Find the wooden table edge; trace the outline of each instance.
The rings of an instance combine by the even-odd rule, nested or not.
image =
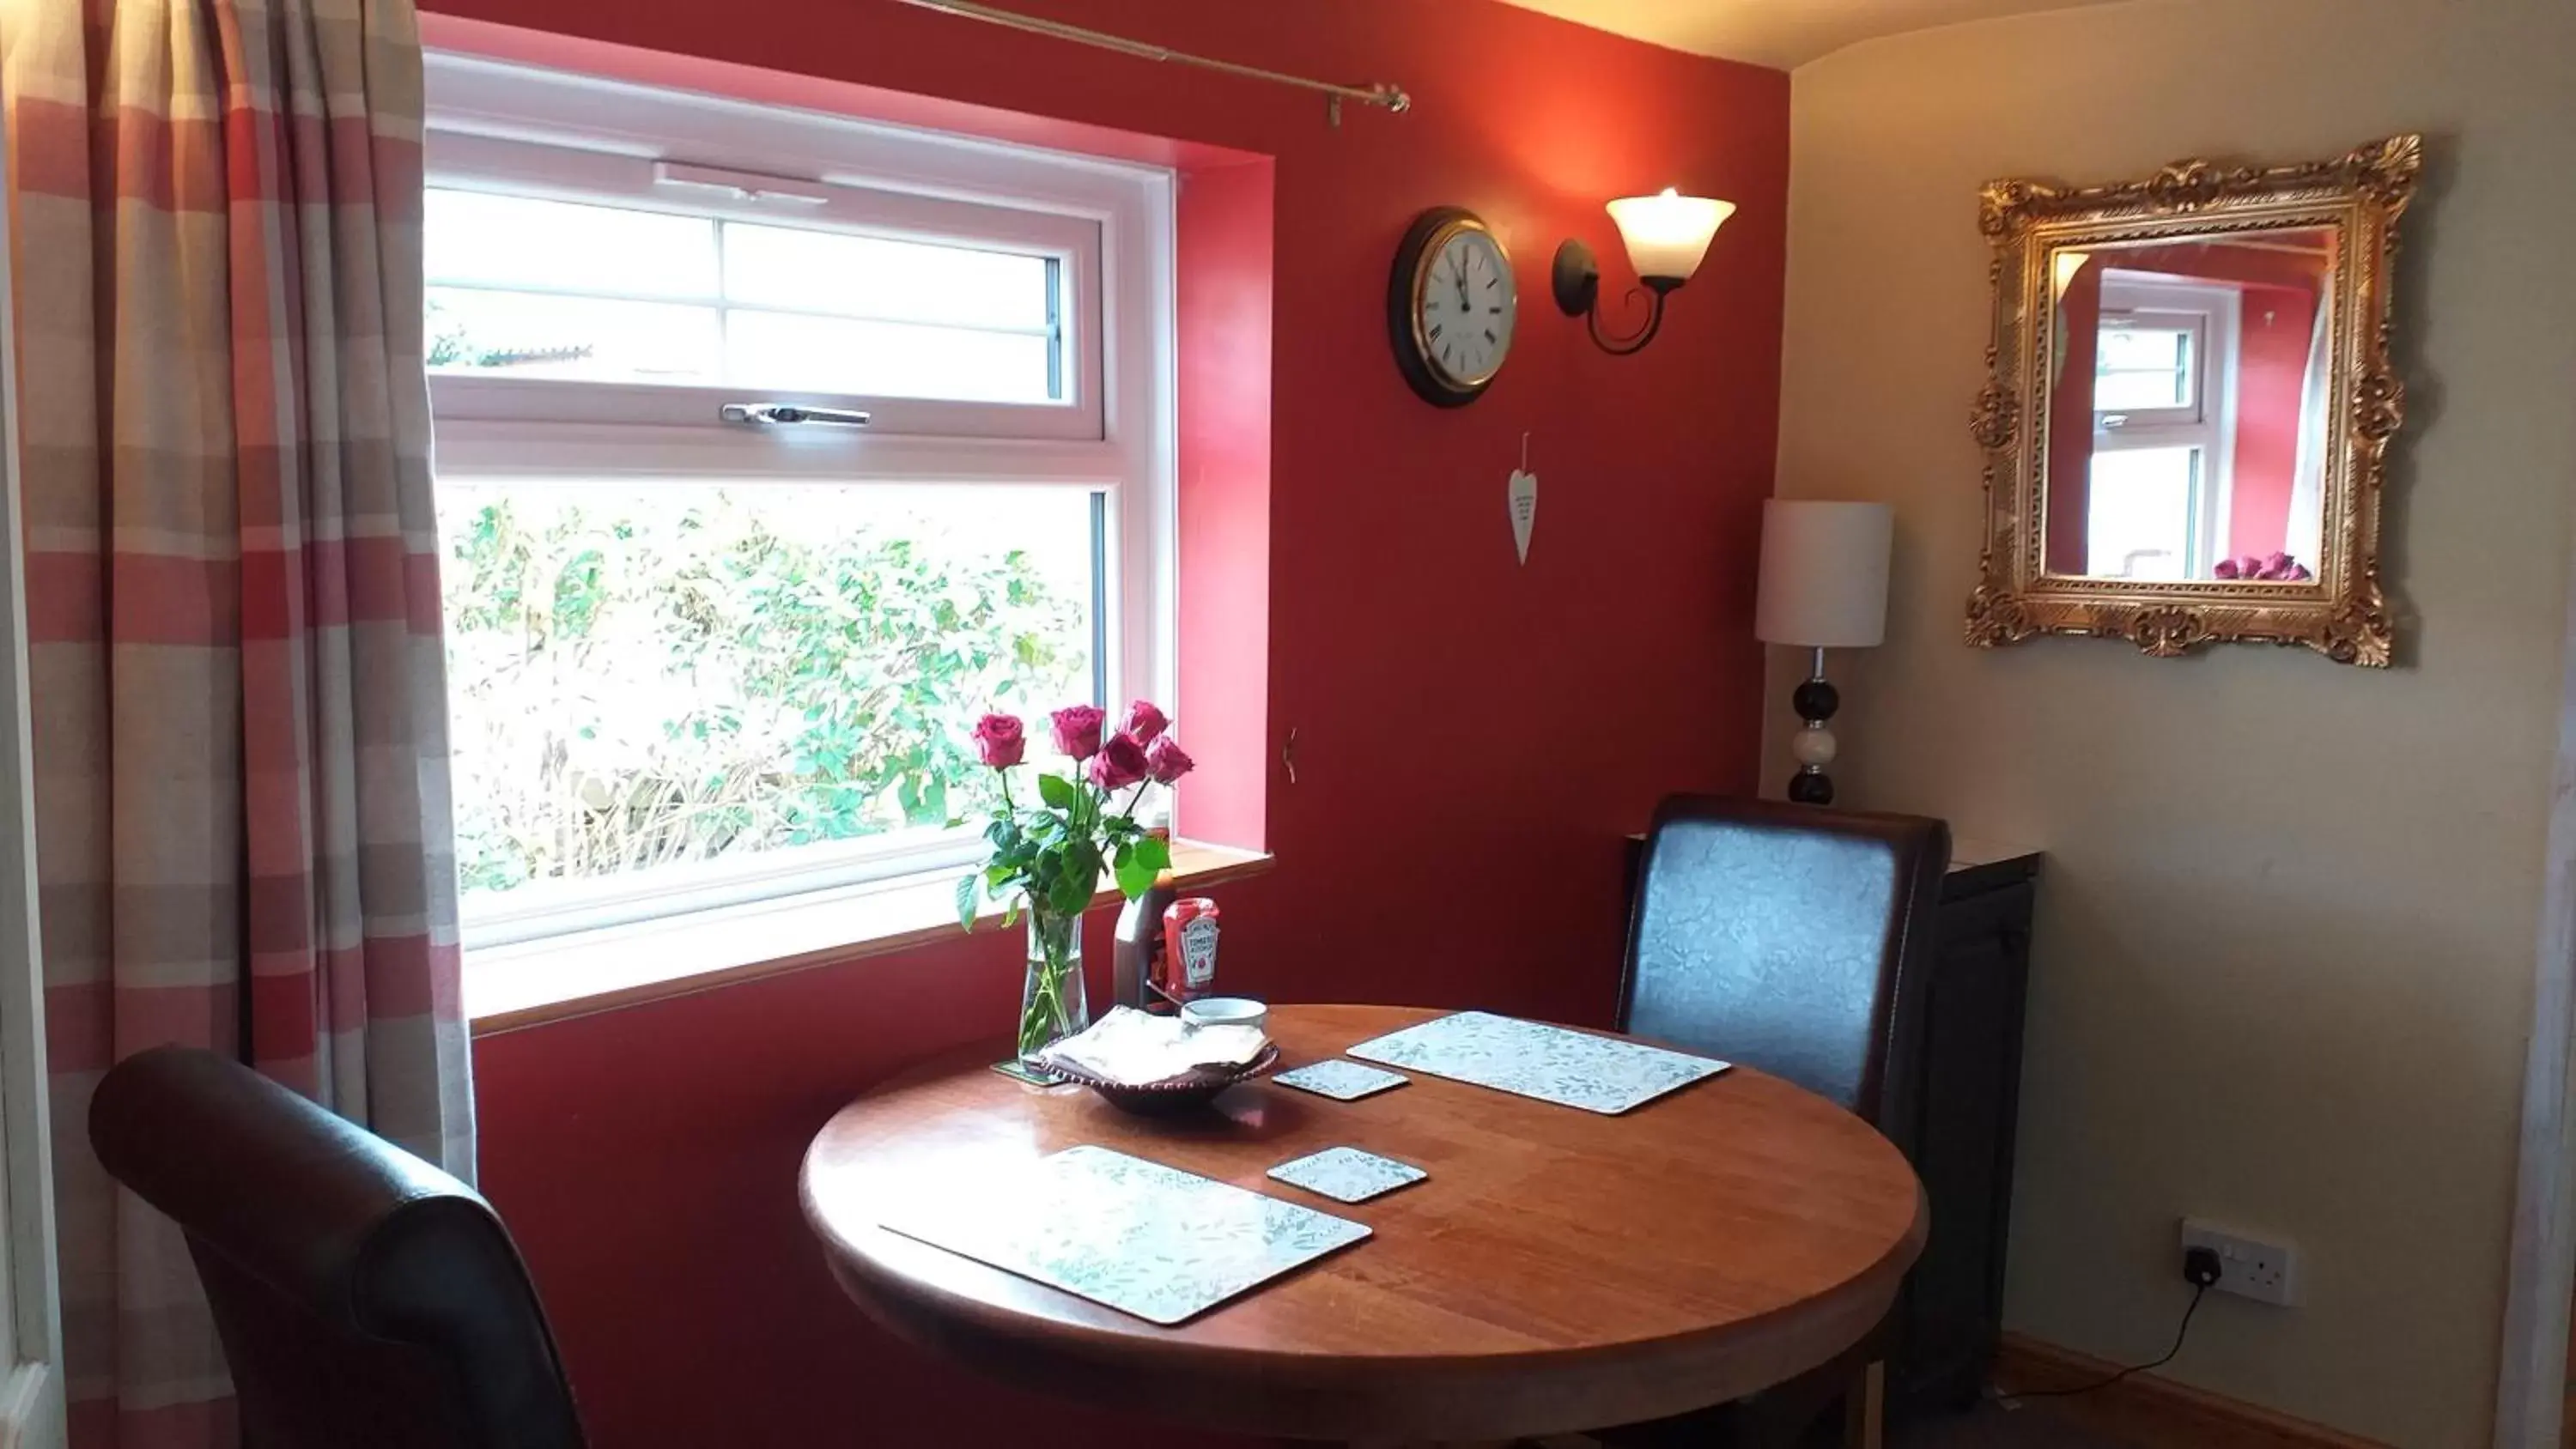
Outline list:
[[[1187,1323],[1151,1334],[1153,1362],[1138,1359],[1138,1335],[1035,1319],[974,1297],[873,1270],[875,1264],[823,1220],[800,1168],[800,1204],[836,1283],[865,1316],[909,1345],[1021,1388],[1198,1428],[1262,1436],[1326,1440],[1390,1438],[1471,1441],[1576,1433],[1680,1414],[1737,1399],[1827,1363],[1866,1337],[1893,1310],[1904,1279],[1929,1237],[1928,1199],[1917,1183],[1916,1210],[1907,1232],[1872,1266],[1831,1292],[1718,1327],[1650,1340],[1474,1356],[1338,1358],[1268,1352],[1196,1342],[1180,1335]],[[1663,1381],[1664,1391],[1625,1389],[1615,1412],[1593,1407],[1603,1396],[1555,1386],[1553,1380],[1597,1377],[1606,1362],[1628,1377]],[[1711,1359],[1742,1366],[1743,1378],[1710,1372]],[[1311,1397],[1327,1389],[1336,1408],[1318,1414]],[[1497,1396],[1496,1380],[1522,1386],[1522,1392]]]

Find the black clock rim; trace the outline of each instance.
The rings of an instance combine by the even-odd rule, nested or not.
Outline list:
[[[1387,308],[1390,342],[1400,373],[1414,392],[1432,405],[1452,408],[1465,406],[1483,395],[1495,379],[1471,385],[1454,384],[1434,370],[1415,345],[1413,328],[1414,282],[1422,260],[1433,239],[1463,220],[1491,233],[1481,217],[1464,207],[1442,206],[1423,211],[1410,226],[1398,246],[1390,273]]]

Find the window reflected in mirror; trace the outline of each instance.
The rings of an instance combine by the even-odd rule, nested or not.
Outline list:
[[[2049,397],[2045,571],[2056,576],[2160,582],[2221,581],[2312,583],[2323,540],[2335,232],[2321,227],[2056,249],[2048,272],[2057,293]]]

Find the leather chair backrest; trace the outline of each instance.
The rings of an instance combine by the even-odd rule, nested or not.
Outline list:
[[[580,1449],[584,1438],[549,1327],[513,1242],[488,1203],[460,1180],[235,1062],[202,1050],[162,1046],[121,1062],[100,1082],[88,1118],[93,1144],[106,1171],[183,1228],[230,1363],[246,1449]]]
[[[1640,872],[1619,1009],[1620,1029],[1758,1068],[1813,1090],[1872,1122],[1911,1157],[1918,1126],[1909,1088],[1921,1047],[1935,915],[1951,846],[1944,821],[1713,796],[1675,796],[1659,806]]]

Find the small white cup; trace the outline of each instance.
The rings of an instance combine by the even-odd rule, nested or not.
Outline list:
[[[1266,1027],[1267,1004],[1250,998],[1228,997],[1208,997],[1184,1003],[1181,1008],[1181,1018],[1187,1024],[1195,1027],[1232,1026]]]

